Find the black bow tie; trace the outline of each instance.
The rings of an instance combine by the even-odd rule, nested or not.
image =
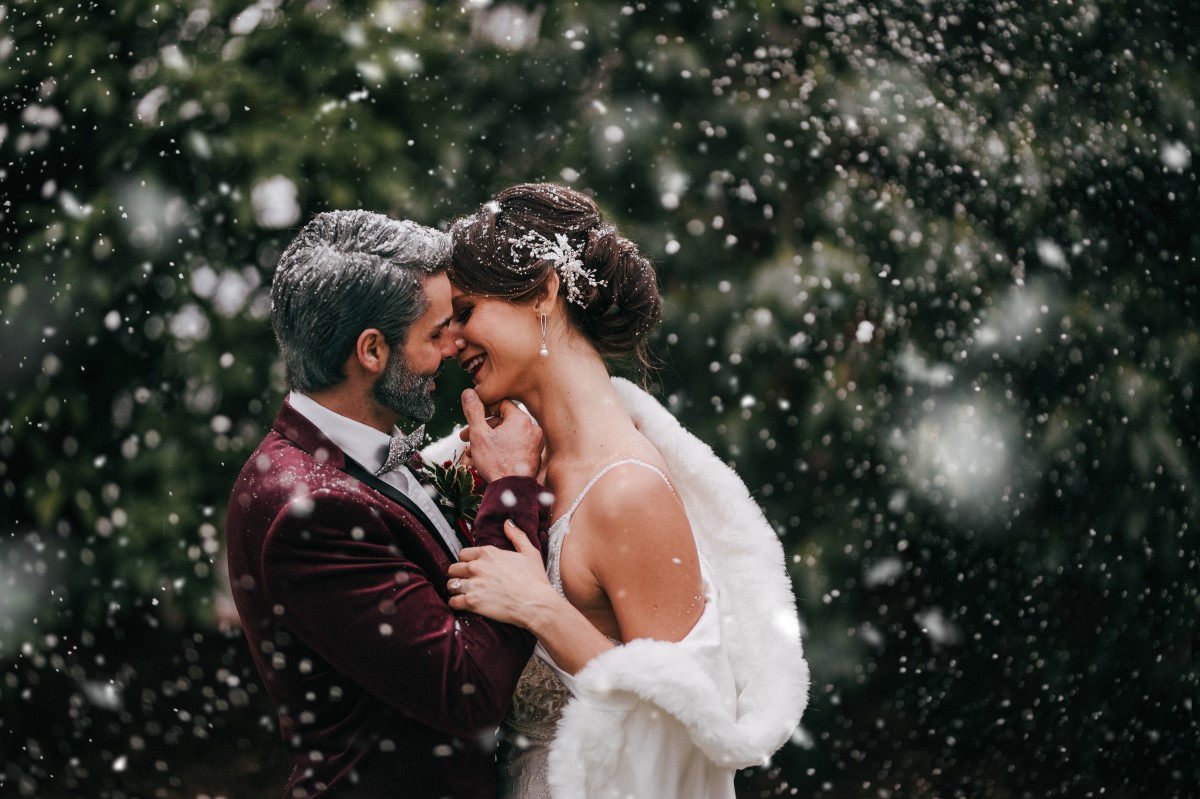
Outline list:
[[[424,437],[424,425],[421,425],[410,433],[393,436],[389,440],[387,457],[381,467],[375,472],[375,476],[382,476],[404,464],[410,459],[413,453],[417,451]]]

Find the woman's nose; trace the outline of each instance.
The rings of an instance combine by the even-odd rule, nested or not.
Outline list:
[[[456,330],[452,326],[441,336],[442,348],[442,354],[444,358],[454,357],[465,348],[466,344],[465,340],[462,336],[460,331]]]

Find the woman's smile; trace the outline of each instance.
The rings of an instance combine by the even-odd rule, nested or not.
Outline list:
[[[467,294],[452,284],[452,304],[456,335],[464,344],[458,355],[458,363],[471,377],[477,389],[486,384],[485,395],[494,400],[517,393],[523,383],[523,374],[531,357],[536,357],[540,332],[533,306],[529,304],[515,304],[503,300]]]
[[[462,362],[462,368],[470,374],[474,379],[487,357],[485,353],[479,353]]]

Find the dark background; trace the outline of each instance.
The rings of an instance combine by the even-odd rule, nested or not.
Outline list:
[[[0,796],[231,797],[279,795],[283,747],[220,588],[224,508],[233,477],[271,420],[285,389],[266,317],[269,280],[280,249],[315,211],[363,207],[441,227],[510,183],[547,178],[587,190],[656,262],[667,303],[654,386],[678,417],[738,469],[776,527],[788,554],[813,674],[812,702],[794,739],[768,764],[738,776],[745,796],[864,797],[1194,796],[1198,769],[1198,365],[1197,8],[1191,3],[764,2],[576,4],[178,0],[154,3],[16,0],[0,5]],[[448,367],[438,433],[449,430],[463,376]]]

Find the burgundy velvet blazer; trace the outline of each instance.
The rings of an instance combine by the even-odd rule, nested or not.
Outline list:
[[[295,764],[283,794],[288,799],[323,797],[494,797],[494,737],[535,640],[524,630],[448,608],[445,587],[452,558],[441,538],[399,504],[345,473],[346,455],[285,401],[273,427],[243,468],[232,491],[227,518],[228,563],[234,598],[260,676],[277,709],[281,734]],[[508,477],[487,486],[474,529],[476,544],[511,548],[501,529],[507,517],[544,543],[549,509],[538,501],[542,489],[532,478]]]

